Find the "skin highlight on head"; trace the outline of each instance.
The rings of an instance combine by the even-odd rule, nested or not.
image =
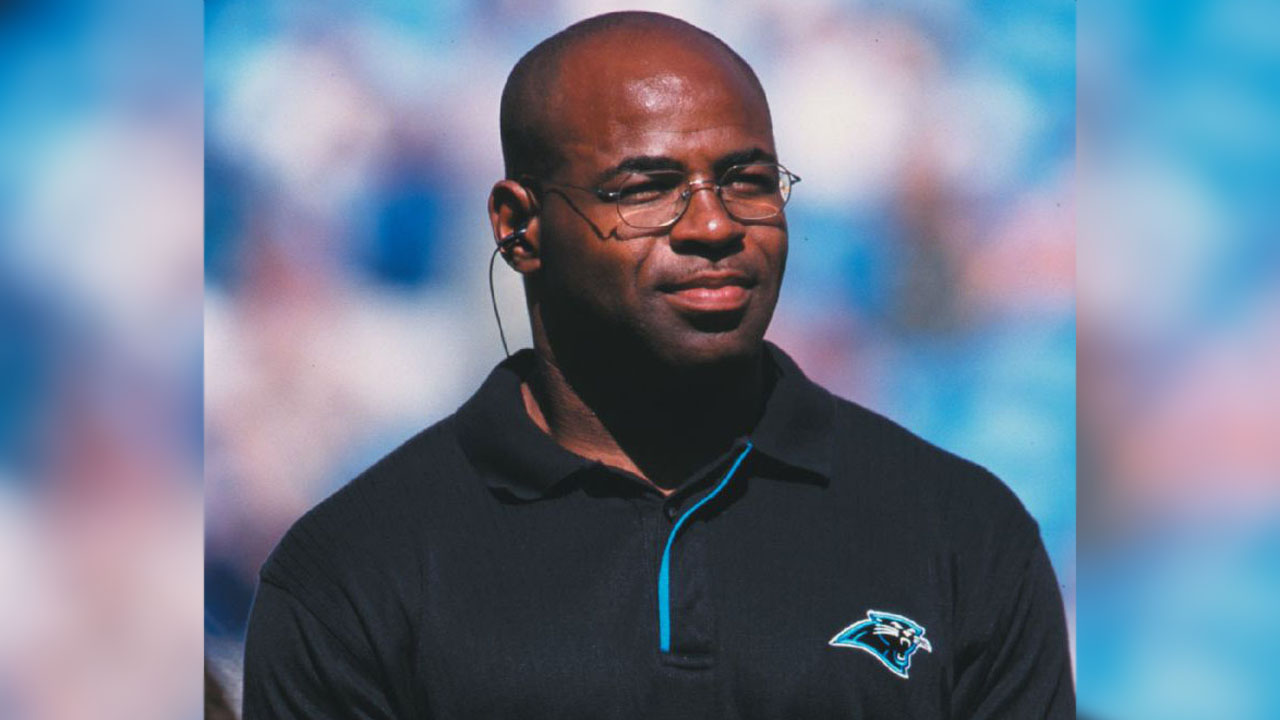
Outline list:
[[[526,387],[526,406],[532,419],[570,450],[634,473],[660,487],[671,487],[752,427],[762,403],[761,344],[778,296],[787,252],[786,216],[746,222],[729,215],[713,187],[728,166],[747,161],[776,159],[768,106],[758,81],[745,62],[715,38],[679,20],[650,13],[617,13],[585,21],[542,43],[517,65],[504,91],[502,117],[507,178],[497,183],[489,200],[495,239],[524,228],[523,239],[503,253],[509,264],[523,275],[539,369]],[[671,227],[639,229],[621,221],[616,203],[603,201],[590,190],[621,181],[631,170],[679,170],[692,183],[687,210]]]

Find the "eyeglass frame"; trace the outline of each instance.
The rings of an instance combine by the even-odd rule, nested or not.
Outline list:
[[[634,225],[623,216],[622,207],[619,201],[622,194],[622,190],[607,190],[602,187],[588,187],[565,183],[553,183],[528,175],[522,176],[521,181],[532,181],[531,186],[552,189],[563,188],[574,189],[590,193],[602,202],[612,203],[619,218],[625,225],[637,230],[660,230],[669,228],[677,224],[688,210],[694,193],[701,189],[712,189],[727,215],[740,222],[755,222],[772,219],[781,215],[791,196],[790,188],[801,181],[801,177],[793,173],[780,163],[763,161],[737,163],[725,169],[715,181],[708,179],[686,180],[680,194],[680,202],[684,205],[670,220],[660,225],[652,226],[642,226]],[[766,216],[753,218],[743,218],[736,215],[731,211],[722,194],[724,188],[721,181],[737,168],[772,164],[788,178],[788,192],[781,205],[775,213]],[[651,172],[679,172],[671,170],[648,171]],[[627,174],[647,174],[644,170]]]

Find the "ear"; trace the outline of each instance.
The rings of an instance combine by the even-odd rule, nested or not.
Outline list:
[[[505,179],[495,184],[489,197],[488,211],[495,239],[506,262],[519,273],[527,275],[540,268],[539,223],[536,200],[528,188],[513,180]]]

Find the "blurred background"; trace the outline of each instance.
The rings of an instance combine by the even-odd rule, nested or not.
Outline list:
[[[11,0],[0,4],[0,718],[16,720],[165,720],[200,717],[202,496],[202,305],[201,234],[202,174],[201,15],[198,8],[163,0],[112,3]]]
[[[1082,711],[1098,718],[1280,718],[1280,686],[1272,651],[1280,640],[1280,300],[1280,3],[1251,1],[1175,0],[1082,3],[1078,20],[1080,207],[1078,218],[1079,470],[1078,679]]]
[[[486,269],[493,241],[485,210],[489,187],[502,176],[497,107],[506,74],[525,50],[579,18],[636,5],[602,2],[323,2],[222,0],[206,2],[205,297],[206,626],[209,651],[233,678],[257,570],[280,536],[298,516],[418,430],[454,411],[503,356],[488,297]],[[638,5],[681,17],[722,37],[755,67],[770,98],[781,161],[804,178],[788,208],[792,247],[783,294],[770,334],[811,376],[834,391],[892,417],[935,443],[987,466],[1013,488],[1039,522],[1071,611],[1075,595],[1075,19],[1073,2],[788,2],[685,0]],[[513,349],[529,344],[519,276],[498,264],[497,298]]]

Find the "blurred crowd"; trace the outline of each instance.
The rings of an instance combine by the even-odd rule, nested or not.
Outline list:
[[[533,44],[577,19],[624,6],[610,1],[208,0],[202,5],[155,0],[0,3],[0,718],[196,718],[202,650],[235,704],[240,646],[258,566],[296,517],[417,430],[451,413],[502,356],[484,275],[493,239],[483,210],[490,185],[501,175],[497,104],[507,70]],[[1119,2],[928,0],[688,0],[639,4],[684,18],[721,36],[757,69],[770,100],[781,161],[803,178],[787,210],[792,238],[787,280],[770,335],[822,384],[991,469],[1013,488],[1039,522],[1062,587],[1077,646],[1080,711],[1094,718],[1280,718],[1268,650],[1280,640],[1280,309],[1280,4],[1247,0],[1126,0]],[[529,344],[518,277],[498,265],[497,300],[512,348]]]

